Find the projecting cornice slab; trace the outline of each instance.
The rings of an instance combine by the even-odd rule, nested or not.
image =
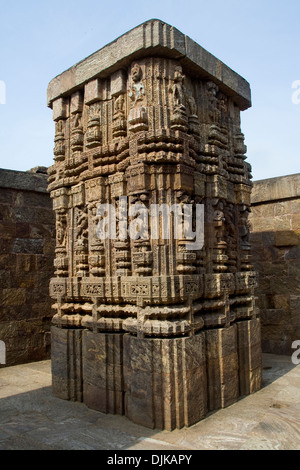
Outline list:
[[[48,106],[52,108],[52,102],[58,98],[68,95],[72,92],[81,87],[88,81],[94,78],[105,78],[115,71],[127,67],[132,60],[152,55],[177,59],[184,68],[190,72],[193,76],[214,81],[218,86],[238,104],[241,110],[245,110],[251,106],[251,93],[249,83],[243,78],[187,36],[175,28],[157,19],[152,19],[136,27],[59,75],[49,83],[47,95]]]

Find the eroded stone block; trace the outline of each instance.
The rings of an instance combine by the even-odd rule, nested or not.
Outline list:
[[[124,357],[125,403],[126,415],[135,422],[151,428],[157,428],[171,430],[194,424],[205,416],[207,411],[207,393],[206,370],[205,341],[204,332],[193,337],[173,339],[140,339],[126,334],[124,338]]]
[[[82,347],[81,343],[82,339],[82,331],[73,329],[63,329],[52,326],[51,329],[51,355],[52,377],[52,390],[54,395],[63,399],[77,401],[82,401]]]
[[[123,414],[124,408],[123,359],[123,334],[115,334],[95,333],[85,330],[83,333],[83,349],[82,353],[83,361],[83,393],[84,401],[89,407],[105,413]]]

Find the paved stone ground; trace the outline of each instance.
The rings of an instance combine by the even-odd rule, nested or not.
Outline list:
[[[255,394],[244,398],[228,408],[212,413],[204,420],[189,428],[171,432],[152,430],[133,424],[124,417],[107,415],[90,410],[84,404],[64,401],[51,396],[51,378],[50,361],[44,361],[0,369],[0,450],[126,450],[165,450],[169,452],[176,450],[254,450],[265,449],[300,450],[300,366],[293,366],[290,357],[263,354],[263,388]]]

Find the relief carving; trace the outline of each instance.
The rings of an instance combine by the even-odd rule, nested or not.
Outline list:
[[[57,211],[56,228],[56,246],[59,248],[66,248],[66,244],[67,224],[67,218],[66,211],[63,209]]]
[[[86,141],[86,147],[88,148],[92,148],[100,145],[101,143],[100,119],[100,103],[95,103],[89,106],[89,118],[87,126],[86,135],[85,133]]]
[[[196,260],[196,253],[193,252],[186,249],[187,242],[193,241],[193,237],[190,238],[186,233],[190,234],[193,230],[193,213],[190,218],[186,216],[185,206],[194,204],[191,195],[184,191],[176,191],[176,201],[180,209],[177,212],[177,227],[181,226],[180,231],[182,231],[182,237],[179,238],[177,242],[177,253],[176,257],[177,267],[177,272],[181,274],[187,274],[195,272],[196,270],[195,264]]]
[[[68,274],[68,268],[67,245],[67,226],[68,228],[67,219],[67,211],[64,207],[56,210],[56,241],[55,256],[54,265],[56,269],[54,274],[58,277],[66,277]]]
[[[124,208],[124,203],[120,203],[120,198],[115,199],[116,215],[116,241],[114,242],[115,256],[116,271],[116,275],[123,276],[129,276],[131,272],[131,261],[130,244],[129,240],[128,235],[124,230],[122,226],[123,220],[127,221],[127,212],[128,214],[127,202]]]
[[[145,92],[144,85],[141,81],[142,77],[142,70],[139,64],[134,64],[132,68],[131,75],[131,81],[132,79],[131,88],[129,93],[129,97],[131,100],[131,106],[134,107],[137,103],[139,101],[143,101],[144,99]]]
[[[114,98],[113,109],[113,128],[112,130],[114,139],[115,138],[120,137],[124,137],[127,133],[127,124],[125,114],[125,94],[120,94],[120,95]]]
[[[88,220],[87,207],[75,207],[75,215],[74,238],[75,262],[75,272],[78,277],[83,277],[87,275],[89,266],[88,265]]]
[[[84,136],[82,124],[82,118],[81,113],[76,113],[72,116],[71,120],[72,124],[71,137],[71,148],[73,152],[80,151],[82,151],[84,143]]]
[[[198,114],[196,102],[192,93],[185,85],[185,76],[182,72],[182,67],[176,67],[174,73],[173,84],[169,90],[172,96],[173,104],[171,119],[171,127],[175,130],[180,130],[184,132],[188,130],[192,133],[198,135],[200,132]]]
[[[80,208],[82,207],[78,207],[76,212],[75,225],[75,243],[77,247],[83,247],[87,245],[88,237],[88,220],[87,209],[86,207]]]
[[[137,132],[149,129],[148,128],[148,123],[147,108],[145,104],[145,89],[144,85],[142,81],[142,70],[139,64],[135,63],[132,68],[130,80],[131,82],[129,94],[130,104],[130,109],[128,119],[128,129],[132,132]]]
[[[105,276],[105,248],[104,241],[99,239],[97,235],[97,227],[99,223],[100,217],[97,210],[98,204],[94,203],[89,205],[89,228],[88,232],[89,240],[89,255],[88,259],[89,265],[89,271],[92,276]]]
[[[242,243],[242,246],[245,247],[250,246],[249,240],[250,234],[251,222],[250,224],[249,217],[250,209],[249,207],[245,205],[241,205],[239,208],[239,229],[240,239]]]
[[[148,276],[152,274],[152,256],[150,239],[149,234],[148,216],[149,212],[149,200],[150,196],[148,192],[143,192],[130,197],[130,203],[133,209],[134,214],[130,218],[131,238],[133,241],[132,260],[133,266],[133,272],[138,275],[144,276]]]
[[[60,120],[55,123],[55,140],[54,138],[55,145],[54,149],[55,161],[60,161],[64,160],[65,156],[65,120]]]

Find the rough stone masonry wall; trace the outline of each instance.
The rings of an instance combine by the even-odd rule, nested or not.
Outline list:
[[[55,244],[54,233],[55,227],[51,201],[46,191],[47,181],[47,174],[6,170],[0,169],[0,340],[5,342],[6,348],[6,366],[49,358],[50,353],[49,336],[49,328],[52,315],[49,294],[49,280],[53,272],[54,244]]]
[[[278,354],[292,354],[291,346],[293,341],[300,339],[300,174],[262,180],[254,182],[252,197],[252,208],[251,219],[252,227],[251,240],[253,252],[253,263],[256,270],[259,274],[259,281],[256,293],[261,314],[262,330],[262,348],[264,352]]]

